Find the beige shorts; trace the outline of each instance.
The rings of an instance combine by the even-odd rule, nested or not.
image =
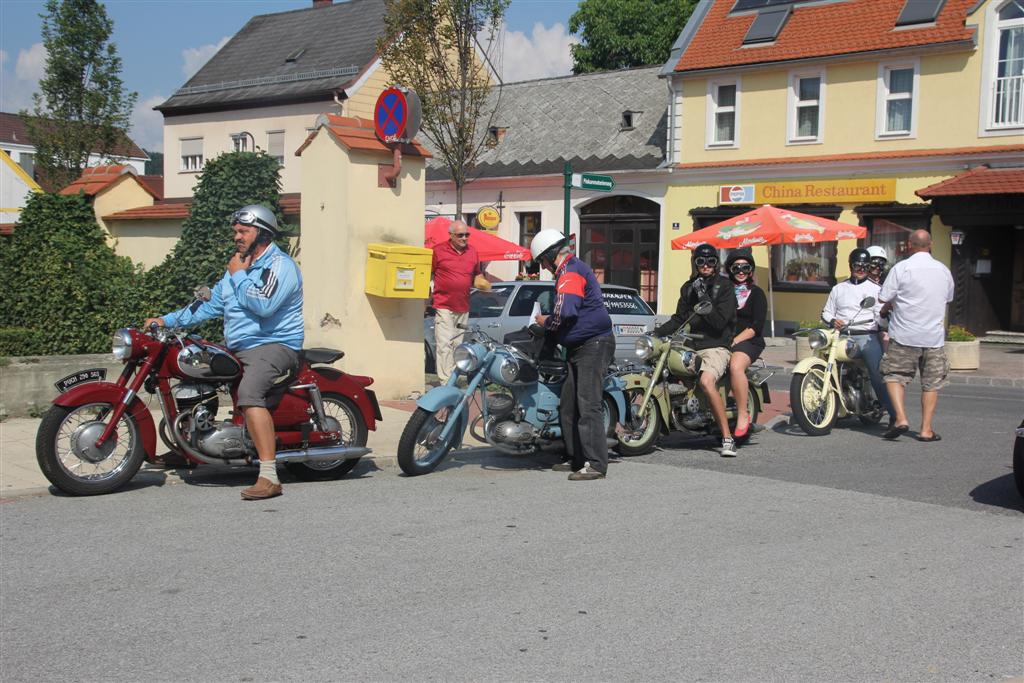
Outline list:
[[[898,383],[905,386],[911,382],[919,370],[922,391],[937,391],[948,384],[949,363],[943,347],[933,348],[905,346],[891,339],[880,363],[880,371],[885,382]]]
[[[728,370],[731,357],[731,353],[729,349],[719,347],[695,351],[702,361],[701,368],[701,373],[705,372],[711,374],[716,382],[722,378]]]

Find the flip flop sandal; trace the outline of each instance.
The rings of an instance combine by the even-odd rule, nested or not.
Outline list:
[[[909,431],[909,425],[901,425],[889,428],[883,435],[883,438],[887,440],[894,440]]]
[[[941,441],[941,436],[937,433],[933,432],[932,436],[926,437],[919,435],[915,436],[916,440],[923,442],[934,442]]]

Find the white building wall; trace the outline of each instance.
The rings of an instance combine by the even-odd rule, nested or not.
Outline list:
[[[17,221],[21,210],[25,205],[30,192],[39,192],[39,186],[17,165],[17,161],[6,153],[0,156],[0,223],[13,223]]]

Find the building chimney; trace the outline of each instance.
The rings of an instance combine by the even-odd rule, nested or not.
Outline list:
[[[324,7],[332,5],[333,0],[312,0],[313,7]]]

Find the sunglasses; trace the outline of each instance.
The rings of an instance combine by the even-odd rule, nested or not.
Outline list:
[[[868,265],[861,263],[851,264],[851,270],[856,271],[863,271],[868,269]]]
[[[273,232],[274,228],[270,225],[258,217],[254,212],[246,210],[238,210],[232,216],[232,223],[244,225],[250,227],[262,228]]]
[[[453,236],[463,238],[468,237],[470,233],[468,232],[463,232],[461,233],[452,233]]]
[[[734,264],[730,269],[731,274],[749,274],[753,271],[753,267],[749,264]]]
[[[870,262],[871,267],[876,268],[881,268],[885,266],[888,260],[880,258],[873,258]]]
[[[718,257],[696,257],[694,260],[694,264],[698,267],[706,266],[713,267],[718,264]]]

